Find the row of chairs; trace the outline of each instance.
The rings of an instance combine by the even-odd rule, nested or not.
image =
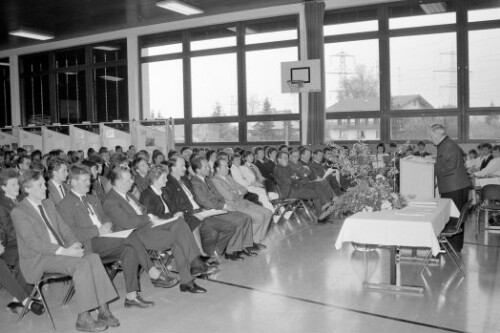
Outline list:
[[[61,303],[62,306],[67,305],[74,295],[75,291],[71,276],[59,273],[46,273],[34,285],[33,291],[30,293],[28,301],[19,315],[17,321],[20,322],[28,311],[29,304],[38,297],[39,297],[46,310],[46,313],[50,320],[54,331],[56,327],[43,293],[43,285],[51,282],[60,281],[67,281],[69,285],[68,289]],[[170,270],[168,268],[173,258],[170,250],[162,251],[158,251],[148,250],[148,253],[151,259],[160,269],[163,273],[170,277],[172,277]],[[120,260],[103,260],[103,264],[107,271],[109,278],[113,281],[118,272],[122,269]]]

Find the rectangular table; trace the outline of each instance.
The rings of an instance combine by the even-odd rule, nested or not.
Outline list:
[[[423,288],[417,287],[402,286],[400,282],[400,265],[398,255],[399,247],[407,247],[430,248],[434,257],[439,253],[440,247],[437,238],[448,222],[450,217],[459,217],[460,213],[455,205],[450,199],[434,198],[410,201],[408,206],[401,210],[394,210],[374,212],[363,212],[354,214],[345,220],[335,244],[336,249],[341,249],[343,242],[352,242],[385,246],[389,247],[391,251],[390,277],[390,285],[364,283],[366,287],[373,289],[387,289],[392,291],[423,292]]]

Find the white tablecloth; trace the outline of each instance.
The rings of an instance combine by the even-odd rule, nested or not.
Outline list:
[[[439,243],[437,237],[444,228],[450,217],[459,217],[460,214],[452,199],[436,199],[416,200],[409,203],[411,204],[401,210],[396,210],[373,212],[369,213],[365,212],[355,214],[347,218],[344,223],[335,244],[336,249],[341,249],[343,242],[354,242],[366,244],[373,244],[391,246],[424,247],[431,248],[433,255],[437,255],[440,250]],[[435,205],[425,204],[435,202]]]
[[[474,178],[474,185],[477,187],[482,187],[487,185],[492,184],[500,185],[500,177],[489,177],[487,178]]]

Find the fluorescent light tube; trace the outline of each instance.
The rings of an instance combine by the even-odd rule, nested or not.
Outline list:
[[[177,0],[164,0],[156,2],[156,6],[179,13],[185,15],[191,15],[200,14],[204,12],[202,9],[196,7]]]
[[[0,66],[9,66],[11,65],[7,62],[0,62]]]
[[[103,45],[105,46],[97,46],[93,47],[94,49],[106,51],[116,51],[120,50],[120,48],[115,46],[109,46]]]
[[[41,40],[46,40],[53,39],[54,35],[38,32],[31,30],[23,28],[20,29],[12,31],[9,32],[10,35],[21,37],[34,39]]]
[[[116,82],[122,81],[124,79],[122,78],[114,76],[104,75],[99,77],[105,80]]]
[[[446,4],[443,2],[437,2],[435,3],[426,3],[420,4],[421,9],[426,13],[424,14],[430,14],[445,13],[446,11]]]

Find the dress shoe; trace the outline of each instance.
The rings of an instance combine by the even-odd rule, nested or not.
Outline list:
[[[240,256],[238,252],[234,252],[230,254],[226,253],[225,255],[225,259],[233,261],[240,261],[244,260],[244,258]]]
[[[216,270],[214,267],[210,267],[205,265],[204,266],[192,267],[191,270],[191,274],[194,278],[195,277],[203,275],[213,274]]]
[[[109,327],[116,327],[120,326],[120,323],[116,317],[114,317],[112,313],[108,311],[107,313],[103,313],[99,311],[99,313],[96,319]]]
[[[200,256],[200,259],[206,264],[210,266],[218,266],[219,264],[217,258],[210,256]]]
[[[88,311],[80,313],[79,312],[76,324],[76,330],[80,331],[91,332],[98,332],[106,330],[109,327],[103,322],[94,320]]]
[[[253,245],[249,247],[246,248],[247,250],[252,251],[260,251],[261,249],[258,245],[257,243],[253,243]]]
[[[134,307],[144,308],[151,307],[155,305],[155,303],[151,301],[147,301],[142,298],[139,294],[137,294],[136,299],[133,300],[125,299],[125,303],[124,304],[125,308]]]
[[[207,290],[197,285],[196,283],[192,282],[189,284],[180,284],[180,291],[182,292],[201,293],[206,293],[207,291]]]
[[[244,250],[240,251],[240,253],[246,256],[257,256],[257,253],[254,252],[247,249],[242,249]]]
[[[152,284],[156,287],[166,288],[170,288],[173,287],[179,283],[179,280],[175,278],[166,276],[162,273],[159,277],[158,279],[151,279]]]
[[[45,309],[43,305],[40,301],[34,300],[31,303],[29,309],[30,307],[31,312],[32,312],[36,315],[40,316],[41,315],[45,312]]]
[[[23,305],[22,303],[18,302],[11,302],[7,304],[6,309],[6,310],[15,314],[19,314],[22,310],[24,306]]]

